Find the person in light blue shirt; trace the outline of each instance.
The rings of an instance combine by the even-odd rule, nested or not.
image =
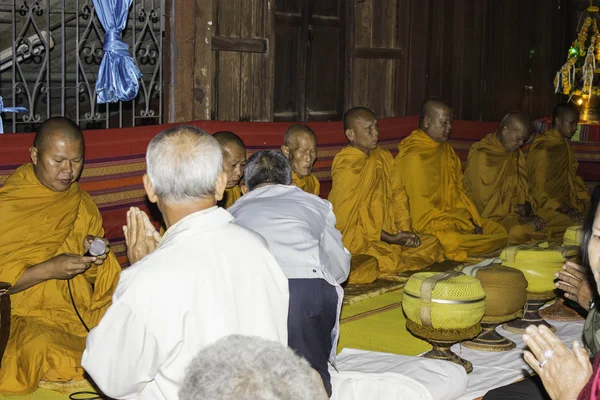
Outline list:
[[[288,317],[288,345],[310,362],[312,366],[321,376],[327,392],[331,396],[331,384],[327,364],[328,360],[334,362],[339,330],[339,318],[343,296],[343,290],[340,285],[348,278],[351,254],[343,246],[341,233],[335,228],[336,220],[330,203],[295,186],[291,186],[292,170],[287,158],[281,153],[270,150],[256,152],[248,160],[244,170],[245,178],[244,196],[228,209],[235,218],[235,223],[259,233],[265,238],[278,263],[289,280],[290,302]]]

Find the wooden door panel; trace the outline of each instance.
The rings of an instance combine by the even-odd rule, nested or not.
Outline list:
[[[300,87],[300,51],[299,47],[301,31],[301,26],[281,25],[275,26],[275,60],[274,105],[274,120],[292,121],[298,119],[300,115],[299,93],[301,89]]]

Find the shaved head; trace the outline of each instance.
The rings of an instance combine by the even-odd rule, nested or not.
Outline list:
[[[70,119],[63,117],[53,117],[43,123],[36,134],[33,145],[29,150],[31,160],[37,180],[44,186],[53,191],[60,192],[67,190],[79,177],[83,168],[84,154],[84,139],[81,129]]]
[[[365,117],[371,117],[371,116],[375,117],[375,113],[367,107],[354,107],[345,112],[343,118],[344,130],[353,129],[354,126],[353,123],[360,118]]]
[[[281,151],[288,160],[294,173],[301,177],[307,176],[311,174],[313,165],[316,159],[317,153],[316,140],[316,136],[313,130],[306,125],[300,124],[296,124],[289,127],[286,132],[284,138],[284,143],[281,147]]]
[[[44,122],[39,128],[34,138],[33,147],[37,148],[39,152],[43,152],[51,142],[59,136],[67,140],[75,142],[81,142],[82,147],[84,144],[84,139],[83,134],[79,126],[73,121],[65,117],[52,117]]]
[[[303,134],[310,135],[316,142],[316,135],[312,129],[308,126],[303,124],[294,124],[289,127],[286,131],[284,137],[284,145],[289,147],[292,143],[296,136]]]
[[[354,147],[368,156],[371,150],[377,149],[379,138],[379,128],[377,118],[373,111],[365,107],[356,107],[346,111],[343,119],[345,134],[351,147]]]
[[[421,125],[423,120],[427,117],[431,117],[435,116],[436,112],[441,109],[452,109],[450,105],[446,101],[436,98],[429,98],[424,101],[421,106],[419,124],[420,122],[420,128],[422,129]]]
[[[448,139],[451,132],[453,120],[453,110],[447,102],[437,98],[429,98],[422,103],[419,122],[419,128],[429,136],[430,138],[439,143],[445,143]]]
[[[526,114],[519,112],[511,112],[504,117],[497,133],[497,137],[507,152],[514,152],[521,148],[524,143],[528,140],[531,134],[531,120]]]
[[[505,126],[520,126],[526,129],[531,129],[531,121],[529,117],[525,113],[519,112],[509,112],[503,119],[501,123],[501,128]]]
[[[556,106],[553,111],[553,126],[564,138],[572,138],[576,132],[580,116],[579,110],[571,103],[563,103]]]
[[[233,132],[227,131],[219,131],[215,133],[214,132],[213,136],[217,141],[222,148],[228,145],[236,145],[245,150],[245,145],[241,138]]]
[[[239,184],[243,176],[243,171],[246,161],[246,152],[245,145],[241,138],[233,132],[227,131],[220,131],[213,134],[213,138],[216,139],[220,146],[222,154],[222,164],[223,170],[227,175],[227,188],[230,189]]]

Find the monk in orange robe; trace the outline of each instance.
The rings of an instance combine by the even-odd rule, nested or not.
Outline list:
[[[590,196],[589,191],[582,178],[577,175],[578,163],[568,140],[576,133],[579,118],[579,112],[572,104],[560,104],[553,110],[553,128],[535,137],[530,147],[527,157],[527,167],[532,193],[538,205],[538,213],[546,222],[546,227],[553,240],[560,240],[568,227],[582,222],[585,213],[590,204]]]
[[[223,159],[223,170],[227,175],[228,179],[227,186],[222,199],[217,205],[226,209],[232,205],[243,195],[240,187],[240,183],[243,177],[243,171],[246,161],[246,150],[245,145],[241,138],[233,132],[225,131],[220,131],[213,134],[213,137],[220,143]]]
[[[394,165],[393,158],[390,152],[378,146],[379,134],[377,118],[370,109],[358,107],[347,111],[344,117],[344,128],[349,145],[336,155],[333,162],[332,173],[333,186],[329,196],[337,221],[337,227],[342,232],[344,246],[355,256],[362,255],[369,255],[376,258],[382,275],[393,275],[401,271],[421,269],[443,259],[440,244],[434,236],[418,235],[410,231],[410,215],[398,214],[399,209],[402,213],[407,212],[407,204],[397,206],[396,201],[406,201],[406,195],[402,193],[394,193],[392,182]],[[352,268],[361,268],[353,262]]]
[[[400,143],[395,165],[394,184],[405,192],[408,197],[409,212],[414,230],[419,234],[428,234],[436,236],[443,247],[445,256],[450,260],[463,261],[469,256],[482,255],[500,250],[507,244],[507,232],[500,224],[482,217],[464,189],[462,168],[460,160],[452,148],[447,142],[452,128],[452,109],[444,102],[434,99],[428,99],[423,103],[418,129]]]
[[[12,313],[9,339],[0,370],[0,393],[7,395],[22,395],[34,392],[40,381],[59,382],[84,379],[80,362],[86,343],[87,330],[97,325],[109,305],[121,268],[113,254],[108,252],[96,257],[84,255],[94,239],[103,237],[102,219],[97,207],[87,193],[80,189],[77,180],[83,168],[84,146],[83,136],[78,126],[68,119],[60,117],[50,119],[43,123],[30,150],[31,164],[22,165],[7,179],[0,195],[0,280],[11,284],[10,296]]]
[[[547,240],[547,234],[544,230],[545,222],[541,218],[534,214],[535,201],[531,194],[525,157],[520,149],[529,138],[531,133],[531,121],[527,115],[520,113],[509,113],[503,120],[497,132],[489,134],[482,140],[472,145],[470,149],[464,176],[464,187],[482,217],[490,219],[501,224],[508,231],[508,243],[512,245],[525,243],[534,240]]]
[[[287,129],[284,138],[284,143],[281,147],[281,151],[288,159],[292,168],[292,183],[306,192],[319,196],[320,192],[320,183],[312,171],[313,166],[316,160],[317,153],[316,136],[313,130],[305,124],[294,124]]]

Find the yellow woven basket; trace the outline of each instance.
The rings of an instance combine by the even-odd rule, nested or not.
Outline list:
[[[479,280],[466,275],[457,273],[449,278],[437,281],[431,293],[431,301],[426,301],[422,288],[423,284],[427,279],[442,274],[433,272],[420,272],[411,276],[404,289],[402,304],[403,309],[409,320],[421,326],[430,326],[435,329],[453,330],[458,329],[466,329],[478,324],[484,315],[486,303],[484,290]],[[424,314],[428,314],[429,323],[423,320]]]
[[[565,232],[563,238],[563,246],[580,246],[583,238],[583,228],[581,225],[577,225],[568,228]]]
[[[574,246],[565,246],[550,248],[545,243],[542,247],[531,245],[511,246],[502,251],[500,257],[502,261],[502,265],[515,268],[523,272],[528,282],[527,292],[532,293],[541,293],[550,292],[554,290],[555,273],[559,271],[566,260],[577,256],[578,252],[578,248]]]

